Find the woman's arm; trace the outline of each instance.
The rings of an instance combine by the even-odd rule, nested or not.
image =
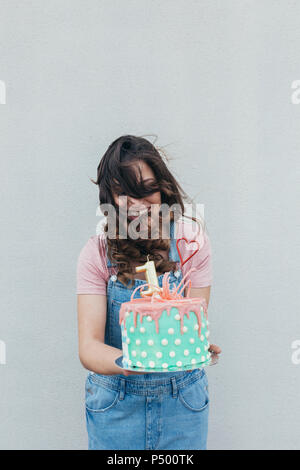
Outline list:
[[[204,297],[207,303],[207,307],[209,303],[211,286],[206,286],[208,287],[198,288],[191,288],[189,297],[190,296],[191,298],[200,297]],[[186,288],[185,291],[185,295],[186,297],[187,290]]]
[[[115,364],[115,360],[122,355],[122,350],[108,345],[104,344],[106,319],[107,299],[106,295],[81,294],[77,296],[78,324],[79,350],[79,357],[82,364],[88,370],[99,374],[108,375],[121,374],[126,376],[131,375],[140,375],[142,372],[129,371],[123,370]]]
[[[78,324],[79,350],[79,357],[82,364],[85,368],[96,373],[108,375],[113,374],[118,374],[122,373],[121,369],[115,364],[115,360],[122,355],[122,350],[105,344],[104,342],[106,318],[107,299],[106,295],[79,294],[77,298]]]

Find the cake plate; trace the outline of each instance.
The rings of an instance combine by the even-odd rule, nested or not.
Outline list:
[[[188,365],[180,367],[176,366],[167,369],[163,368],[158,368],[152,369],[154,368],[138,367],[128,367],[124,368],[122,363],[123,359],[123,355],[119,357],[115,360],[116,365],[122,369],[130,371],[150,373],[165,372],[174,372],[188,370],[201,369],[205,367],[214,365],[218,363],[218,354],[212,353],[210,359],[202,363],[197,364],[193,365]]]

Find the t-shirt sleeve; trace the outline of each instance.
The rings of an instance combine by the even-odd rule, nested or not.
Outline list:
[[[191,267],[196,268],[196,271],[194,271],[190,274],[191,284],[192,288],[198,288],[210,286],[212,283],[213,278],[212,267],[212,259],[211,244],[209,238],[206,233],[204,236],[204,243],[202,247],[191,259]]]
[[[99,249],[99,241],[97,237],[91,237],[81,251],[78,258],[77,265],[77,294],[97,294],[106,295],[107,289],[107,282],[106,265],[100,250]]]
[[[190,260],[186,262],[182,269],[184,276],[191,268],[195,268],[195,271],[191,272],[186,279],[191,279],[191,288],[199,288],[206,287],[211,285],[213,280],[212,255],[212,250],[210,240],[206,232],[205,232],[200,235],[195,237],[190,233],[189,240],[196,239],[200,244],[200,248],[197,252]],[[187,249],[184,253],[184,259],[190,255],[191,251]]]

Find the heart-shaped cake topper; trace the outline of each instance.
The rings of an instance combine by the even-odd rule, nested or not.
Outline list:
[[[198,241],[196,240],[192,240],[188,241],[185,237],[181,237],[183,238],[177,239],[176,244],[177,249],[180,259],[181,263],[181,267],[182,266],[195,255],[200,248],[200,245]],[[178,246],[180,241],[181,241],[183,240],[188,244],[192,243],[196,243],[197,245],[197,249],[194,251],[192,253],[187,259],[183,260],[181,253]]]

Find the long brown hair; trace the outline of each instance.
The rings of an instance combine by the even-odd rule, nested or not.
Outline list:
[[[168,158],[162,149],[156,147],[145,138],[131,135],[124,135],[112,142],[101,159],[97,169],[97,181],[91,181],[99,186],[99,193],[100,209],[102,204],[110,204],[114,206],[116,213],[116,238],[109,238],[108,234],[109,214],[103,230],[106,234],[108,258],[118,267],[118,279],[126,285],[131,285],[134,278],[135,271],[130,260],[133,260],[139,265],[144,264],[148,259],[154,261],[157,272],[167,272],[176,269],[176,262],[163,259],[162,255],[158,251],[168,251],[170,247],[170,239],[162,239],[160,230],[158,239],[145,239],[141,238],[134,240],[129,237],[123,239],[118,237],[119,217],[119,209],[114,200],[113,193],[120,195],[124,194],[136,198],[142,198],[160,190],[161,196],[161,203],[170,206],[175,205],[175,210],[171,210],[169,216],[171,220],[176,221],[179,217],[184,215],[184,205],[183,200],[189,198],[169,170],[164,160]],[[155,176],[155,181],[143,182],[139,166],[135,164],[139,161],[143,161],[151,168]],[[137,169],[140,174],[140,178],[137,182]],[[193,216],[189,218],[196,220]]]

